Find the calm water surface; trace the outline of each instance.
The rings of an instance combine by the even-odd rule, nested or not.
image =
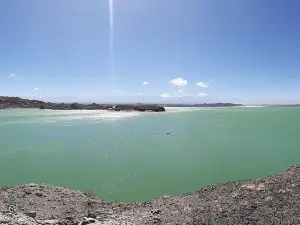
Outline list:
[[[300,108],[226,108],[208,109],[170,108],[167,113],[152,114],[96,111],[51,111],[29,110],[0,110],[0,186],[30,183],[45,183],[68,187],[92,192],[104,199],[109,200],[134,201],[151,199],[159,196],[179,194],[196,190],[207,185],[241,179],[259,177],[282,171],[292,165],[300,163]],[[174,135],[163,135],[167,132],[174,132]]]

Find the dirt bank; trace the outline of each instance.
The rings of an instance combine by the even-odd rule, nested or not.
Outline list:
[[[300,165],[291,168],[283,173],[259,179],[221,184],[202,189],[198,191],[184,195],[156,199],[150,202],[136,203],[117,203],[105,202],[96,198],[88,196],[81,192],[55,186],[32,184],[10,187],[4,187],[0,189],[0,224],[28,225],[45,224],[73,224],[112,225],[119,224],[126,225],[163,224],[174,225],[195,224],[211,225],[215,224],[226,225],[259,224],[263,225],[274,224],[286,224],[295,225],[300,224]]]

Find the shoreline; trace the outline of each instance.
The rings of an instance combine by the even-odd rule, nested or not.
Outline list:
[[[51,185],[39,184],[30,184],[0,188],[0,224],[13,224],[17,225],[58,224],[70,225],[81,224],[103,225],[126,224],[134,225],[166,224],[208,224],[265,224],[300,224],[300,165],[296,165],[281,173],[257,179],[238,181],[210,186],[197,191],[178,196],[163,197],[146,202],[127,203],[121,202],[107,202],[93,196],[89,193],[85,193]]]
[[[58,103],[46,102],[38,100],[33,100],[25,99],[17,97],[12,97],[0,96],[0,109],[17,108],[29,108],[33,109],[34,108],[42,110],[48,109],[53,110],[98,110],[121,111],[132,111],[149,112],[147,111],[156,112],[163,112],[166,110],[163,106],[151,104],[98,104],[94,103],[90,104],[81,104],[76,102],[72,103]]]
[[[17,108],[35,108],[43,110],[45,109],[58,110],[98,110],[121,111],[129,111],[152,112],[164,112],[166,107],[201,107],[205,108],[218,107],[231,107],[244,106],[240,104],[228,103],[214,103],[192,104],[142,104],[138,103],[128,104],[98,104],[94,103],[88,104],[83,104],[75,102],[73,103],[58,103],[46,102],[39,100],[33,100],[16,97],[0,96],[0,109]]]

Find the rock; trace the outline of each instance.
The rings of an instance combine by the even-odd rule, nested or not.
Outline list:
[[[96,219],[97,217],[96,213],[93,213],[89,212],[87,216],[88,218],[92,218]]]
[[[257,188],[258,191],[265,190],[266,188],[264,183],[260,183]]]
[[[6,215],[0,212],[0,224],[6,225],[38,225],[38,224],[35,220],[30,217],[29,217],[24,214],[8,214]]]
[[[0,224],[8,224],[8,223],[11,219],[11,218],[5,215],[0,212]]]
[[[152,214],[155,215],[161,213],[161,210],[155,210],[151,211]]]
[[[54,219],[52,220],[39,220],[38,222],[42,225],[59,225],[62,223],[58,220]]]
[[[36,192],[36,194],[35,192],[36,196],[41,197],[44,195],[40,192]]]
[[[162,222],[160,218],[156,217],[153,218],[153,223],[156,224],[161,223]]]
[[[284,194],[286,193],[286,190],[282,189],[278,189],[280,190],[277,192]]]
[[[74,220],[74,217],[70,216],[68,216],[64,219],[69,220]]]
[[[273,199],[273,197],[269,196],[268,195],[265,199],[265,201],[272,201]]]
[[[33,225],[37,224],[35,220],[32,218],[28,217],[24,215],[18,214],[20,215],[16,215],[16,216],[12,218],[15,219],[15,223],[13,224],[19,225],[17,224],[22,225]]]
[[[25,213],[25,215],[30,216],[28,217],[35,218],[36,216],[36,212],[34,211],[29,212]]]
[[[85,220],[78,224],[82,225],[86,225],[89,224],[98,223],[99,221],[93,218],[89,218],[85,217],[84,219]]]

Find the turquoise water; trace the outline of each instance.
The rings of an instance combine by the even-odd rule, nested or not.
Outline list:
[[[44,183],[57,185],[85,191],[90,191],[106,200],[134,201],[147,200],[160,196],[179,194],[196,190],[207,185],[241,179],[259,177],[282,171],[292,165],[300,163],[300,108],[227,108],[207,109],[171,108],[165,113],[135,113],[92,111],[51,111],[29,110],[0,110],[0,186],[30,183]],[[174,132],[174,135],[162,135],[167,132]]]

